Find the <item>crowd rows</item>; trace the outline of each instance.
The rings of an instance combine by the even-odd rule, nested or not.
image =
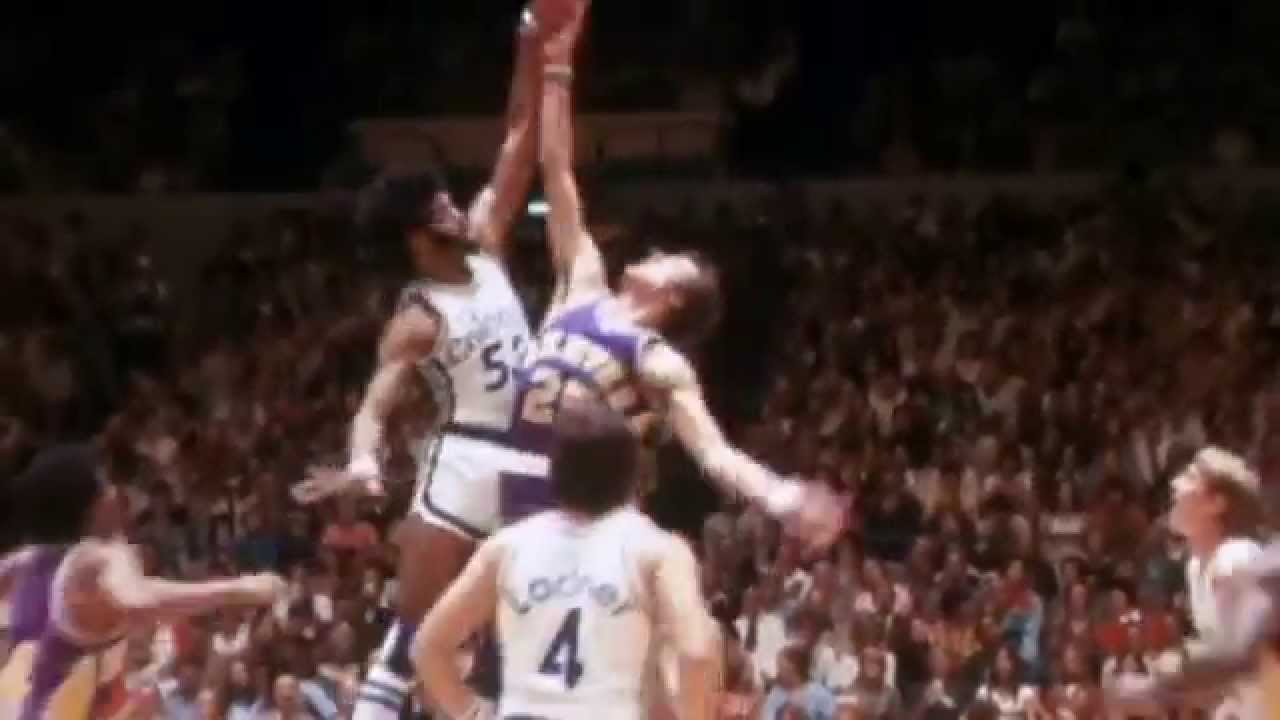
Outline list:
[[[663,510],[662,497],[706,494],[679,460],[665,460],[656,511],[695,531],[708,596],[727,633],[723,718],[1098,718],[1097,687],[1109,673],[1175,666],[1187,630],[1182,547],[1161,523],[1170,475],[1203,443],[1216,443],[1247,456],[1267,473],[1279,452],[1269,403],[1280,324],[1273,281],[1276,259],[1247,204],[1204,204],[1179,193],[1116,191],[1086,203],[1040,210],[1002,199],[976,207],[924,201],[858,213],[801,214],[783,202],[760,217],[648,218],[609,242],[614,256],[672,239],[702,245],[724,264],[730,297],[724,328],[699,359],[715,403],[737,441],[771,465],[839,486],[854,497],[853,527],[828,557],[803,558],[757,510],[726,503],[704,519]],[[394,605],[394,525],[413,477],[412,443],[428,418],[426,398],[407,398],[392,432],[391,499],[310,510],[291,504],[287,489],[311,462],[344,460],[347,425],[369,374],[375,337],[407,269],[396,248],[364,246],[324,219],[300,214],[260,237],[238,236],[203,270],[194,291],[170,288],[149,263],[145,246],[106,242],[80,217],[56,228],[16,220],[0,225],[7,287],[20,287],[31,304],[3,318],[0,458],[9,473],[47,439],[93,431],[105,451],[111,477],[128,482],[133,531],[155,572],[186,578],[276,568],[290,579],[290,601],[262,614],[225,613],[140,634],[132,645],[130,682],[158,693],[161,718],[347,718],[358,679]],[[521,287],[535,304],[540,279],[531,275]]]

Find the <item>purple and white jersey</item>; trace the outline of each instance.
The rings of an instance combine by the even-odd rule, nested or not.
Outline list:
[[[126,643],[121,637],[88,640],[71,637],[66,626],[60,572],[68,552],[66,547],[43,547],[35,549],[20,573],[12,598],[12,636],[14,648],[0,672],[0,717],[18,720],[108,720],[118,716],[127,705],[128,695],[124,687]]]
[[[613,298],[602,298],[565,311],[544,327],[535,340],[525,366],[516,375],[518,391],[507,443],[524,452],[544,456],[549,453],[553,436],[552,426],[562,399],[567,395],[588,393],[597,394],[626,419],[639,438],[649,439],[659,423],[660,415],[646,397],[637,378],[641,353],[661,339],[649,330],[619,317]],[[503,513],[506,521],[511,522],[551,506],[549,482],[546,477],[512,477],[503,484]]]

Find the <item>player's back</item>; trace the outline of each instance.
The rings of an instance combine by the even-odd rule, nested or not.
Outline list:
[[[499,582],[498,630],[503,656],[503,690],[500,715],[565,720],[639,720],[645,716],[643,694],[654,645],[654,617],[651,576],[654,561],[669,537],[635,509],[623,508],[593,521],[578,520],[558,511],[543,512],[506,529],[497,537],[502,549]]]
[[[562,400],[576,394],[600,395],[623,418],[642,441],[654,439],[661,425],[662,413],[651,404],[637,381],[638,367],[642,352],[657,339],[649,330],[618,318],[613,299],[603,298],[564,311],[548,321],[535,340],[522,371],[517,374],[518,387],[509,443],[522,452],[544,457],[553,443],[553,424]],[[504,514],[509,522],[551,506],[550,487],[545,477],[513,477],[504,489]]]

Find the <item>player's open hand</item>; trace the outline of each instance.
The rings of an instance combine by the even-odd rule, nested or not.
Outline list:
[[[792,496],[778,516],[786,532],[804,541],[811,551],[824,550],[836,541],[846,526],[849,503],[846,497],[838,495],[823,483],[794,480],[788,480],[788,491]]]
[[[269,606],[284,598],[288,591],[287,583],[280,577],[272,573],[262,573],[244,576],[240,578],[241,589],[248,604],[264,606]]]
[[[308,468],[306,480],[291,487],[291,495],[295,501],[301,504],[313,504],[337,495],[357,493],[380,498],[385,492],[380,478],[376,475],[360,475],[345,469],[321,465]]]

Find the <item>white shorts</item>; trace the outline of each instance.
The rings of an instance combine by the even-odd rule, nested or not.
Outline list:
[[[410,512],[428,523],[477,542],[491,534],[526,511],[514,506],[511,497],[534,496],[540,502],[546,493],[548,461],[545,456],[523,452],[491,441],[466,436],[445,430],[428,439],[419,458],[418,477]]]

